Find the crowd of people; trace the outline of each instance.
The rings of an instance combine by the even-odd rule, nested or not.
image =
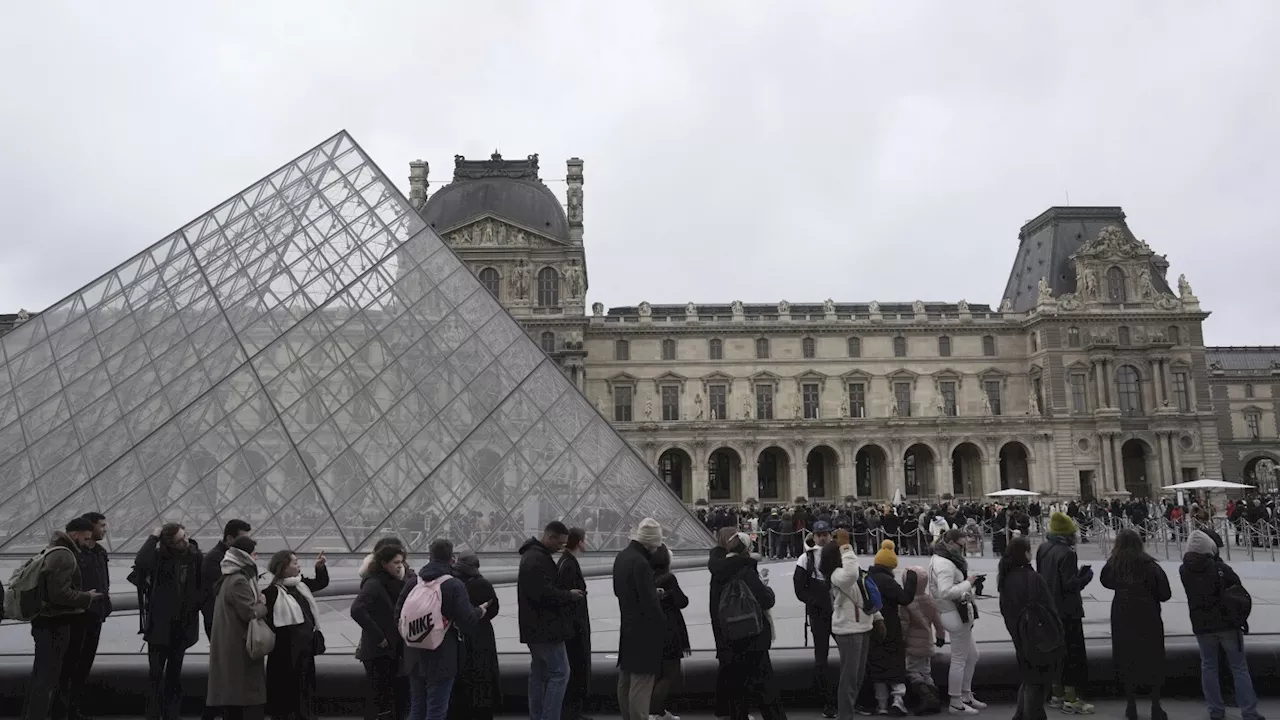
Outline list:
[[[767,720],[786,718],[769,658],[777,634],[771,611],[778,599],[757,549],[797,560],[791,579],[813,639],[815,689],[826,717],[850,720],[856,715],[979,714],[988,707],[972,691],[980,657],[974,633],[985,576],[970,569],[967,529],[977,522],[1042,523],[1045,539],[1034,551],[1024,531],[1008,532],[995,585],[1003,621],[1015,649],[1020,675],[1018,720],[1046,718],[1046,706],[1068,714],[1091,714],[1095,708],[1080,695],[1088,680],[1082,592],[1095,578],[1092,567],[1077,560],[1080,527],[1070,510],[963,505],[917,508],[770,511],[745,520],[711,512],[716,542],[706,565],[711,579],[706,599],[718,662],[716,716],[744,720],[753,707]],[[198,641],[201,616],[210,649],[205,718],[315,718],[316,657],[327,650],[314,596],[330,582],[323,552],[307,578],[291,550],[276,551],[261,567],[248,522],[231,520],[218,544],[203,554],[180,523],[157,527],[136,555],[129,580],[136,588],[150,668],[147,718],[177,720],[183,695],[182,668],[186,651]],[[501,610],[476,554],[458,554],[447,538],[431,542],[425,566],[410,571],[404,543],[384,536],[364,560],[350,614],[362,631],[356,654],[368,677],[368,717],[377,720],[486,720],[501,707],[498,653],[492,622]],[[6,616],[30,621],[35,653],[24,718],[83,719],[82,695],[105,619],[111,612],[104,515],[93,512],[72,521],[11,577],[4,604]],[[589,532],[553,521],[521,546],[516,591],[519,635],[529,652],[528,703],[530,720],[584,720],[591,695],[591,626],[586,582],[579,559],[589,546]],[[612,585],[619,612],[617,701],[624,720],[677,720],[669,700],[691,646],[683,613],[693,601],[680,585],[659,522],[646,517],[613,561]],[[1211,718],[1224,715],[1218,658],[1225,657],[1244,720],[1260,720],[1243,647],[1251,601],[1238,576],[1218,555],[1223,539],[1210,527],[1189,529],[1180,575],[1201,654],[1203,691]],[[1149,693],[1152,720],[1162,720],[1164,634],[1160,605],[1171,597],[1169,578],[1149,554],[1137,529],[1120,530],[1098,581],[1115,593],[1111,614],[1114,665],[1128,697],[1127,718],[1137,718],[1138,691]],[[913,520],[929,529],[902,547],[928,558],[924,566],[899,567],[899,543],[887,538],[870,548],[872,523],[901,527]],[[950,644],[945,695],[932,675],[933,655]],[[766,536],[801,537],[800,543],[759,542],[762,524]],[[838,665],[829,668],[833,642]]]

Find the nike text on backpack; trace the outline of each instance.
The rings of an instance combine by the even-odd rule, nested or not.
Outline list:
[[[1040,603],[1033,602],[1025,607],[1018,618],[1016,627],[1023,655],[1030,664],[1037,667],[1046,667],[1052,665],[1065,656],[1066,648],[1063,628],[1055,613]]]
[[[426,582],[419,579],[404,601],[398,623],[398,629],[407,647],[432,650],[439,648],[443,642],[450,624],[442,615],[442,585],[451,577],[446,575]]]
[[[724,588],[719,603],[719,623],[723,637],[730,642],[754,637],[764,632],[763,610],[745,580],[736,576]]]
[[[42,599],[40,595],[41,578],[47,558],[55,551],[73,552],[68,548],[55,545],[42,550],[14,571],[4,592],[3,610],[5,618],[29,622],[38,616],[42,608]]]

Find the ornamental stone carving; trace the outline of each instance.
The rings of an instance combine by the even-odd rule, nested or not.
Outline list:
[[[651,420],[653,412],[653,404],[651,398],[646,398],[644,409],[644,412],[646,420]]]
[[[650,317],[652,312],[650,304],[646,301],[642,301],[638,307],[639,317]]]
[[[1062,309],[1068,311],[1076,311],[1082,308],[1083,303],[1077,294],[1073,293],[1069,293],[1058,298],[1058,302]]]
[[[697,309],[694,303],[689,302],[686,306],[685,310],[686,316],[692,318],[697,316]]]
[[[584,276],[582,268],[577,259],[571,259],[568,264],[564,269],[564,276],[569,298],[578,298],[582,297],[585,289],[584,284]]]
[[[583,218],[583,191],[581,186],[575,184],[568,187],[566,194],[568,207],[567,210],[568,220],[571,222],[581,222]]]
[[[791,310],[789,302],[784,299],[778,303],[777,309],[779,315],[785,315],[790,314],[790,310]]]
[[[825,314],[835,314],[835,304],[833,300],[829,298],[823,302],[823,309]]]
[[[1184,273],[1179,275],[1178,283],[1179,293],[1182,299],[1186,299],[1194,297],[1191,286]]]
[[[743,303],[739,300],[735,300],[731,302],[731,312],[735,315],[742,315],[744,312],[744,308]]]
[[[31,316],[28,310],[22,307],[19,311],[15,320],[15,324],[20,324],[29,321]]]
[[[1002,301],[999,308],[1000,312],[1004,313],[1008,313],[1013,312],[1013,308],[1012,299],[1005,297]]]
[[[1182,309],[1182,301],[1170,294],[1162,293],[1155,298],[1154,304],[1157,309],[1168,311],[1178,311]]]
[[[965,299],[960,299],[957,304],[958,311],[961,313],[970,313],[970,307]]]
[[[531,275],[531,268],[525,260],[520,259],[513,268],[510,277],[510,285],[513,298],[518,299],[527,299],[529,294]]]
[[[1152,299],[1158,294],[1153,284],[1150,269],[1144,266],[1139,271],[1136,289],[1139,299]]]
[[[1047,277],[1042,276],[1038,282],[1037,291],[1037,304],[1047,304],[1051,303],[1053,299],[1052,295],[1052,291],[1048,282]]]
[[[599,317],[603,316],[604,312],[604,308],[603,303],[599,302],[592,303],[592,311],[594,316]]]
[[[1144,256],[1149,256],[1153,254],[1149,246],[1143,241],[1132,239],[1118,226],[1107,226],[1101,230],[1098,236],[1081,248],[1078,254],[1083,255],[1092,255],[1102,258],[1116,258],[1125,259]]]
[[[925,304],[921,300],[917,300],[913,302],[913,310],[916,315],[925,314],[926,310]]]
[[[873,314],[877,314],[881,313],[881,308],[879,302],[872,300],[869,305],[869,312]]]

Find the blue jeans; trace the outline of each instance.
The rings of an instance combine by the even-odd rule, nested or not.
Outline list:
[[[530,713],[530,720],[560,720],[563,701],[569,678],[569,667],[567,651],[564,642],[559,643],[532,643],[528,644],[532,659],[529,680],[528,698]]]
[[[452,688],[455,678],[451,676],[443,678],[428,679],[420,675],[410,676],[410,701],[409,720],[446,720]]]
[[[1225,717],[1225,708],[1219,681],[1219,648],[1223,649],[1234,680],[1236,701],[1244,720],[1259,720],[1261,716],[1257,710],[1257,699],[1253,688],[1244,650],[1242,634],[1238,631],[1229,630],[1196,635],[1201,659],[1202,688],[1210,718],[1220,720]]]

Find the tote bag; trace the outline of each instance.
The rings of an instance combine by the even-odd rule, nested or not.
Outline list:
[[[246,636],[246,650],[251,659],[255,660],[264,658],[270,654],[274,648],[276,640],[274,632],[266,623],[264,618],[254,618],[249,621]],[[253,580],[252,584],[255,599],[259,594],[257,583]]]

